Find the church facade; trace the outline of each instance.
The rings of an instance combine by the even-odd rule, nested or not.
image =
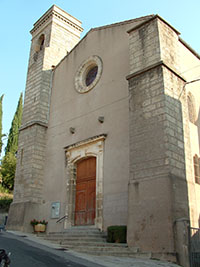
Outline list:
[[[104,232],[110,225],[127,225],[127,242],[130,247],[137,247],[142,251],[151,251],[159,258],[164,257],[173,260],[178,260],[184,266],[188,266],[188,226],[199,227],[200,174],[199,169],[199,111],[200,99],[199,64],[200,56],[180,38],[180,33],[157,14],[92,29],[80,41],[81,22],[54,5],[35,23],[31,31],[32,39],[28,69],[22,125],[20,129],[17,165],[14,192],[14,200],[10,208],[7,228],[23,231],[33,231],[29,222],[33,219],[44,219],[48,221],[48,232],[59,232],[76,226],[100,228]],[[61,218],[61,223],[55,223]]]

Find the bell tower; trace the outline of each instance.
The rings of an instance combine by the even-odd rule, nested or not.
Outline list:
[[[51,85],[53,69],[80,40],[80,34],[83,30],[81,27],[81,22],[58,7],[54,5],[34,24],[32,31],[31,29],[32,38],[29,61],[28,67],[22,123],[20,130],[19,139],[17,166],[15,176],[14,199],[10,208],[7,228],[19,230],[23,231],[26,230],[30,221],[32,211],[39,208],[39,206],[43,201],[43,194],[42,196],[43,184],[44,158],[46,142],[46,134],[48,127],[48,122],[50,102],[51,92]]]

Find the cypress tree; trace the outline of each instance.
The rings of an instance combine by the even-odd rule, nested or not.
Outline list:
[[[8,154],[6,153],[10,152],[14,154],[17,152],[18,146],[18,141],[19,129],[21,125],[22,116],[23,106],[23,94],[21,93],[18,103],[16,111],[12,121],[11,127],[9,133],[7,145],[5,150],[5,154]]]
[[[11,127],[9,133],[7,145],[5,151],[5,155],[2,160],[1,170],[2,182],[2,186],[10,190],[13,190],[14,185],[14,181],[16,165],[16,158],[15,153],[17,152],[18,146],[18,140],[19,130],[21,123],[23,106],[22,101],[23,103],[23,96],[21,92],[16,111],[12,121]]]
[[[2,104],[4,95],[3,94],[0,98],[0,154],[1,156],[2,146],[3,145],[2,138],[3,137],[2,130],[2,117],[3,113]]]

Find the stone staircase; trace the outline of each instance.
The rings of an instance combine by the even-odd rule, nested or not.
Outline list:
[[[107,243],[105,234],[104,234],[98,229],[94,228],[78,227],[74,227],[74,228],[57,233],[52,232],[44,236],[39,235],[44,239],[54,243],[59,244],[61,249],[66,250],[72,250],[80,253],[84,253],[92,255],[97,255],[125,257],[134,257],[151,258],[150,253],[143,253],[139,252],[138,248],[129,248],[127,244],[117,243]]]

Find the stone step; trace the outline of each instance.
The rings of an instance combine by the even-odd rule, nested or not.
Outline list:
[[[139,248],[129,248],[127,244],[117,243],[106,243],[106,235],[99,230],[95,228],[81,227],[73,227],[73,228],[65,230],[62,232],[52,232],[45,235],[38,235],[42,238],[54,243],[60,244],[60,249],[67,250],[71,250],[79,253],[95,255],[126,257],[148,258],[149,259],[152,257],[151,253],[145,252],[139,252]]]
[[[42,237],[46,240],[53,241],[63,241],[61,242],[65,241],[70,242],[70,241],[74,242],[72,241],[80,242],[78,241],[93,242],[106,242],[106,239],[102,237],[88,236],[81,237],[79,236],[70,236],[66,237],[60,236],[61,237],[55,236],[56,237],[49,236],[46,236]]]
[[[61,233],[57,234],[53,234],[41,235],[38,236],[43,236],[44,238],[44,236],[48,238],[50,237],[51,238],[64,238],[73,237],[77,238],[75,237],[82,238],[86,237],[97,238],[104,238],[105,240],[106,236],[106,235],[99,233],[80,233],[70,232],[72,233],[59,234]]]
[[[75,237],[76,239],[76,237],[80,238],[78,237],[82,238],[86,237],[97,238],[106,238],[106,236],[101,234],[88,234],[86,233],[82,234],[71,233],[67,234],[59,234],[49,235],[51,234],[44,235],[42,236],[53,238],[62,238]],[[38,235],[41,236],[43,235]]]
[[[88,226],[84,225],[86,226],[73,226],[70,228],[69,228],[62,230],[67,232],[68,231],[82,231],[80,230],[86,231],[84,230],[91,231],[100,231],[100,229],[95,227],[94,225],[92,226]]]
[[[111,251],[116,252],[120,251],[123,252],[132,252],[128,249],[130,248],[116,247],[111,247],[95,246],[89,246],[85,247],[81,246],[63,245],[60,246],[63,248],[70,248],[76,250],[83,251],[81,250],[85,251],[87,248],[87,251],[106,251],[113,252]]]
[[[61,245],[62,248],[69,249],[81,252],[81,251],[83,252],[87,252],[88,250],[88,253],[93,252],[101,252],[118,253],[133,253],[129,248],[115,247],[109,247],[89,246],[85,247],[79,246],[63,245]]]
[[[83,242],[80,238],[80,240],[74,240],[68,241],[60,239],[58,240],[59,239],[55,240],[51,240],[47,239],[49,240],[43,238],[43,239],[56,244],[63,244],[65,245],[72,244],[72,245],[77,243],[78,244],[87,243],[85,244],[90,244],[94,242],[97,243],[101,243],[99,244],[103,243],[107,244],[106,241],[101,242],[103,241],[101,240],[91,240],[93,241],[89,240],[84,240]]]
[[[108,256],[125,257],[141,258],[145,258],[150,259],[152,257],[151,253],[147,252],[135,252],[131,250],[119,250],[121,251],[115,250],[117,251],[111,250],[107,250],[109,249],[103,250],[96,250],[98,249],[92,250],[88,248],[74,248],[76,249],[72,249],[72,250],[77,252],[80,253],[92,255],[101,256]]]
[[[49,232],[49,235],[64,235],[62,234],[67,235],[72,234],[79,235],[83,235],[87,234],[91,235],[95,234],[93,235],[101,235],[103,234],[99,229],[95,228],[86,228],[74,227],[76,228],[67,229],[61,232]]]
[[[75,228],[77,229],[71,229],[64,231],[66,232],[54,233],[50,233],[47,235],[43,236],[44,239],[58,244],[62,244],[79,243],[85,243],[84,245],[87,243],[106,243],[106,238],[99,229],[89,229],[85,228],[79,229]]]
[[[76,240],[72,241],[67,241],[65,240],[61,243],[64,247],[64,245],[70,247],[68,246],[72,247],[76,247],[75,246],[79,247],[83,246],[81,247],[92,247],[90,246],[97,247],[105,247],[110,248],[114,247],[119,248],[128,248],[128,245],[125,243],[120,243],[122,244],[116,243],[99,242],[85,242],[85,240],[77,241]]]
[[[134,248],[130,249],[127,244],[106,243],[83,243],[63,244],[62,242],[61,246],[62,248],[69,249],[81,252],[82,250],[84,253],[89,252],[101,252],[108,251],[111,253],[119,252],[122,253],[133,253],[138,251],[138,248]]]
[[[107,243],[105,234],[98,229],[94,228],[80,227],[76,227],[69,229],[62,232],[52,232],[47,235],[41,235],[42,238],[54,243],[60,244],[60,248],[65,250],[72,250],[81,253],[94,255],[115,256],[122,257],[126,257],[151,258],[151,253],[141,253],[138,248],[129,248],[127,244],[117,243]]]
[[[62,247],[75,248],[85,248],[92,249],[92,250],[96,248],[97,249],[103,249],[101,250],[108,249],[114,249],[119,250],[124,249],[128,249],[128,248],[127,244],[114,244],[103,242],[105,243],[99,242],[93,242],[89,243],[85,242],[63,242],[61,243],[60,243]]]

